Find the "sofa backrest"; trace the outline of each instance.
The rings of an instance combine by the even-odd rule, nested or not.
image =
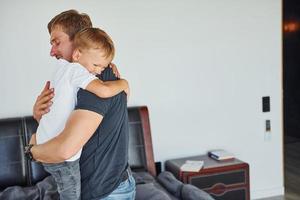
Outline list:
[[[43,170],[42,166],[38,163],[28,161],[24,156],[24,146],[28,143],[32,133],[35,133],[38,124],[31,116],[25,117],[4,119],[0,119],[0,191],[7,187],[16,185],[23,186],[28,186],[33,185],[47,176],[49,174]],[[146,106],[142,106],[138,107],[128,107],[129,127],[129,164],[134,171],[147,171],[154,176],[156,176],[155,164],[153,154],[152,143],[148,110]]]
[[[27,171],[24,155],[24,150],[23,152],[24,147],[23,120],[22,118],[12,118],[10,119],[1,119],[0,122],[0,190],[12,185],[18,185],[23,186],[27,185]]]
[[[40,164],[35,162],[31,162],[30,160],[26,159],[27,163],[26,164],[29,177],[28,181],[29,185],[33,185],[45,178],[45,177],[49,175],[43,168],[44,167]],[[33,117],[29,116],[31,117],[24,117],[24,127],[25,143],[28,144],[32,134],[36,132],[38,124],[33,118]]]

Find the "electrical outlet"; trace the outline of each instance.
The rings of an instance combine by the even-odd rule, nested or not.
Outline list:
[[[266,120],[265,123],[265,131],[267,132],[271,132],[271,121],[270,120]]]

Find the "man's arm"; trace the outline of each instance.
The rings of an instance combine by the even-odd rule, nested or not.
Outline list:
[[[102,98],[108,98],[114,96],[123,91],[127,91],[129,87],[128,84],[128,82],[124,79],[112,81],[106,81],[104,82],[99,79],[95,79],[89,83],[85,89],[89,91]]]
[[[74,110],[71,114],[62,133],[61,133],[56,137],[43,144],[38,145],[34,145],[31,149],[32,154],[35,160],[45,163],[57,163],[61,162],[70,158],[78,152],[91,137],[98,127],[101,122],[103,118],[100,114],[91,111],[85,110]]]

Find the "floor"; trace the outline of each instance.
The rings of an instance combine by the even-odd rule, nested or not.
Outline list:
[[[299,190],[300,184],[300,139],[288,137],[285,140],[284,151],[285,163],[284,168],[285,166],[285,196],[280,196],[267,198],[259,199],[260,200],[300,200],[300,188]]]

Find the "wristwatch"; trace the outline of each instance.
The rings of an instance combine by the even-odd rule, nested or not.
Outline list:
[[[35,161],[35,159],[34,159],[32,154],[31,149],[34,145],[33,144],[29,144],[25,146],[24,151],[25,156],[31,161]]]

